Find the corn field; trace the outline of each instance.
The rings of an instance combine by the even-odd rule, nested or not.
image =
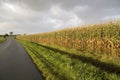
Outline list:
[[[67,29],[62,30],[58,31],[51,32],[38,34],[28,35],[17,36],[18,39],[24,40],[37,43],[48,45],[55,45],[64,47],[72,49],[71,48],[78,50],[77,51],[93,53],[106,54],[109,56],[120,56],[120,21],[113,21],[115,22],[110,22],[102,24],[97,24],[85,26],[75,28]]]

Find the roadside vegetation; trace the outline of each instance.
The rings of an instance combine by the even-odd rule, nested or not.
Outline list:
[[[19,41],[24,47],[29,54],[33,60],[34,62],[42,73],[43,77],[44,76],[46,80],[119,80],[120,78],[120,76],[114,73],[109,72],[101,69],[101,68],[95,66],[89,63],[86,63],[76,58],[73,58],[68,55],[64,54],[60,53],[62,52],[51,50],[39,45],[40,44],[37,44],[26,41],[19,40]]]
[[[46,77],[47,80],[78,80],[119,80],[120,74],[120,26],[120,21],[112,21],[114,22],[110,22],[102,24],[97,24],[85,26],[74,28],[66,29],[58,31],[45,33],[39,34],[28,35],[18,36],[17,37],[31,56],[36,64],[42,72],[44,77]]]
[[[6,40],[5,39],[4,37],[0,37],[0,43]]]

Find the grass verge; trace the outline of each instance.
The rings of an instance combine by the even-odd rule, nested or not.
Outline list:
[[[5,38],[1,37],[0,38],[0,43],[1,43],[6,40]]]
[[[33,60],[34,62],[42,73],[43,75],[46,79],[47,80],[120,80],[120,76],[115,73],[110,73],[101,69],[101,68],[95,66],[89,63],[86,63],[77,58],[72,58],[68,55],[64,54],[61,54],[61,52],[52,50],[48,48],[46,48],[37,44],[25,41],[19,40],[19,41],[24,47],[26,49]]]

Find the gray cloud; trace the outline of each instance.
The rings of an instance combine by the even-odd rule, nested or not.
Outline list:
[[[0,33],[2,34],[12,31],[16,33],[34,33],[51,31],[68,27],[70,27],[85,24],[94,23],[104,21],[111,19],[119,19],[120,17],[120,0],[0,0]]]
[[[115,1],[111,0],[74,0],[76,1],[72,0],[65,0],[65,1],[62,5],[63,8],[67,10],[73,10],[77,5],[78,9],[74,12],[81,18],[86,22],[84,23],[92,23],[102,21],[100,20],[106,16],[110,16],[117,15],[120,13],[120,0],[113,0]],[[82,10],[78,8],[83,8],[83,10]]]
[[[17,4],[20,6],[25,6],[31,9],[36,10],[41,10],[39,11],[44,10],[42,11],[49,9],[49,8],[53,3],[53,1],[51,0],[46,0],[48,1],[44,0],[5,0],[5,2],[7,2]]]

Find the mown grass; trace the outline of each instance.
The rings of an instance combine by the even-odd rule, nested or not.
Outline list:
[[[106,71],[119,74],[120,76],[120,64],[118,64],[116,63],[120,63],[119,60],[120,58],[118,57],[106,57],[106,55],[102,55],[103,56],[99,55],[100,56],[96,55],[98,56],[94,55],[95,56],[88,54],[90,53],[84,53],[84,55],[80,52],[79,51],[79,55],[76,55],[75,51],[76,52],[75,50],[72,50],[61,48],[57,46],[56,48],[54,47],[44,45],[40,44],[37,44],[36,42],[36,44],[41,46],[47,49],[48,49],[52,50],[56,52],[60,52],[62,54],[68,55],[69,57],[81,60],[82,62],[89,63]],[[103,59],[104,59],[104,61],[100,60]],[[105,56],[105,58],[103,57]]]
[[[40,70],[45,78],[47,80],[120,80],[120,76],[115,73],[110,73],[101,69],[101,68],[93,66],[92,64],[83,62],[79,59],[70,57],[69,55],[63,54],[59,51],[51,50],[53,49],[46,48],[40,45],[33,43],[25,41],[19,40],[20,42],[28,52],[29,54],[32,58],[34,62]]]
[[[119,62],[120,58],[119,56],[109,56],[106,54],[99,54],[95,52],[91,54],[91,53],[85,51],[83,52],[75,50],[74,48],[70,49],[68,48],[55,45],[48,45],[40,43],[35,43],[38,44],[46,48],[53,50],[59,51],[63,53],[67,53],[67,55],[78,56],[76,57],[83,56],[84,57],[93,59],[102,63],[106,63],[118,66],[120,67],[120,60]]]

